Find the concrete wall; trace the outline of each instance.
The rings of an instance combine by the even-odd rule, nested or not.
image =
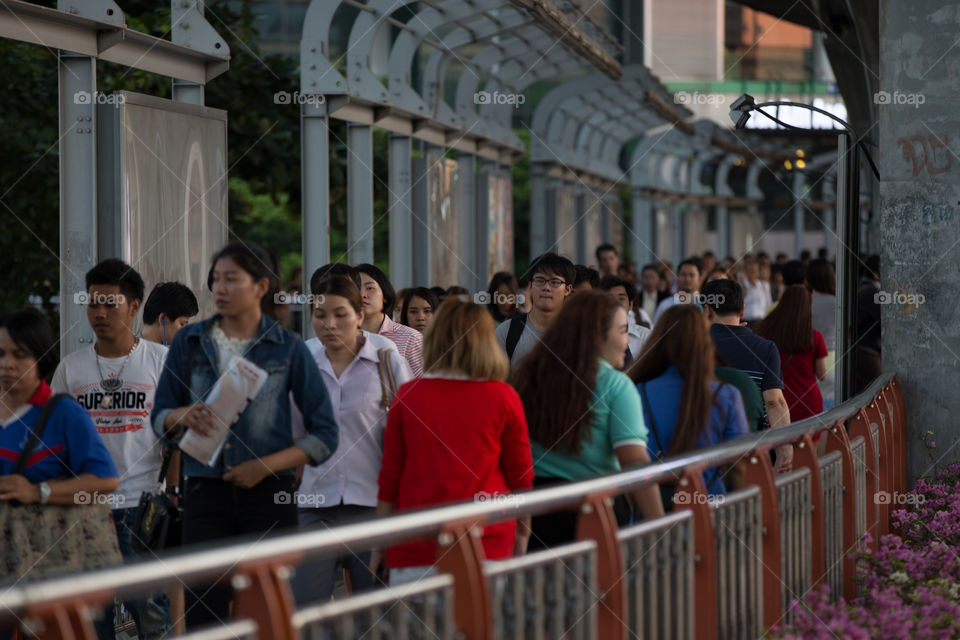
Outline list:
[[[880,143],[879,163],[880,177],[881,277],[883,290],[925,296],[923,305],[889,304],[882,307],[883,350],[884,368],[899,372],[903,384],[910,428],[908,461],[911,478],[932,472],[930,453],[919,438],[930,429],[937,444],[934,456],[941,466],[960,459],[960,310],[960,160],[960,114],[956,100],[960,90],[960,47],[955,47],[960,6],[936,0],[880,0],[880,81],[878,134]]]

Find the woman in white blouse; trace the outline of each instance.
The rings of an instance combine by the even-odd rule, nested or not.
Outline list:
[[[387,411],[395,389],[413,378],[409,365],[393,344],[386,340],[372,340],[370,334],[360,328],[364,318],[360,291],[349,277],[336,276],[321,281],[314,291],[312,326],[319,340],[308,342],[331,400],[340,431],[340,446],[323,465],[305,468],[299,491],[296,496],[300,529],[323,529],[350,522],[374,517]],[[369,571],[370,551],[356,553],[349,552],[340,557],[304,562],[297,570],[292,584],[297,606],[328,601],[332,595],[338,564],[349,572],[351,588],[355,592],[370,588],[375,584],[375,576]]]
[[[769,308],[772,304],[772,299],[769,282],[760,279],[760,268],[758,262],[754,260],[746,264],[745,275],[742,282],[745,294],[744,301],[744,321],[753,322],[761,320],[765,317]]]

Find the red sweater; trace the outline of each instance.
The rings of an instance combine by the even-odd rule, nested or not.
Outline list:
[[[398,512],[523,490],[532,488],[533,470],[528,433],[523,407],[518,395],[507,383],[493,381],[472,381],[437,378],[419,378],[405,384],[399,389],[388,414],[379,480],[379,500],[393,504]],[[436,542],[414,542],[387,548],[386,563],[390,568],[433,565],[437,557]],[[485,527],[482,541],[487,559],[503,559],[512,556],[516,522],[508,521]]]

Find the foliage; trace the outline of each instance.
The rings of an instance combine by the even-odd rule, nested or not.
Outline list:
[[[911,508],[894,511],[891,518],[894,533],[883,537],[876,553],[854,552],[863,595],[848,603],[842,598],[833,603],[827,586],[792,604],[793,624],[776,629],[772,637],[787,639],[847,638],[854,640],[879,638],[920,640],[954,638],[960,636],[960,557],[956,552],[960,539],[960,465],[954,463],[931,478],[918,480],[916,488],[909,493]]]

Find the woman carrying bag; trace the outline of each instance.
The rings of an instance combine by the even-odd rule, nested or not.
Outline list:
[[[0,584],[33,580],[53,575],[80,572],[122,563],[111,514],[103,498],[118,488],[117,471],[87,412],[69,396],[55,396],[45,380],[56,368],[56,342],[46,318],[38,311],[24,310],[6,314],[0,321]],[[0,638],[9,637],[0,629]]]

